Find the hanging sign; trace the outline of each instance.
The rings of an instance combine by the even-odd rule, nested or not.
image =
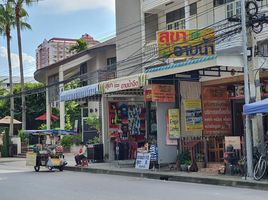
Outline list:
[[[141,152],[137,153],[137,155],[135,167],[137,169],[149,169],[150,164],[150,160],[151,156],[150,153],[139,153]]]
[[[195,100],[185,100],[184,102],[186,122],[186,131],[202,130],[203,126],[202,119],[201,100],[197,100],[199,99]]]
[[[215,32],[213,28],[203,29],[199,30],[195,29],[191,30],[170,30],[157,32],[157,40],[159,52],[159,57],[176,58],[185,58],[194,57],[196,58],[206,56],[216,55],[215,40]]]

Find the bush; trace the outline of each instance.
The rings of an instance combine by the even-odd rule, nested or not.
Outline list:
[[[88,141],[88,144],[97,144],[101,143],[100,140],[100,138],[96,136],[94,138]]]
[[[24,131],[22,130],[17,131],[19,132],[18,136],[20,137],[22,143],[23,141],[23,143],[27,142],[28,138],[28,136],[26,136]]]
[[[180,153],[177,158],[178,162],[182,165],[191,163],[191,156],[189,151],[184,151]]]
[[[79,145],[81,143],[82,139],[82,135],[80,134],[78,135],[74,135],[64,136],[61,140],[61,145],[64,147],[70,147],[74,144]]]

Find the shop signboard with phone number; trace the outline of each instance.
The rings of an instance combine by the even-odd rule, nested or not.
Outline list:
[[[100,89],[103,93],[107,93],[119,91],[131,89],[136,89],[141,87],[145,85],[146,79],[144,75],[133,75],[135,76],[130,76],[122,78],[115,79],[101,83],[100,85]]]

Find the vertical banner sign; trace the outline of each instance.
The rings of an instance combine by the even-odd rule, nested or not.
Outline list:
[[[232,125],[231,104],[229,98],[228,100],[228,95],[226,87],[203,87],[202,90],[203,113],[204,133],[204,135],[230,135],[232,131]]]
[[[215,32],[213,28],[206,28],[208,29],[196,30],[198,29],[188,30],[173,30],[163,31],[157,32],[157,38],[159,53],[159,57],[176,58],[187,58],[192,57],[199,58],[205,56],[209,56],[216,55],[215,40]]]
[[[185,100],[184,102],[186,122],[186,131],[202,130],[203,129],[202,114],[201,104],[201,100]]]
[[[168,134],[170,139],[176,139],[180,138],[180,110],[178,109],[169,109],[168,112]]]

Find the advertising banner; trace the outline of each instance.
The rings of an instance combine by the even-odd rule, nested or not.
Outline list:
[[[231,103],[229,99],[228,98],[228,93],[226,87],[203,87],[202,90],[203,113],[204,135],[230,135],[232,131],[232,122]]]
[[[201,104],[201,100],[185,100],[184,102],[186,122],[186,131],[202,130],[203,129],[202,114]]]
[[[159,57],[172,58],[199,58],[205,56],[209,56],[216,55],[215,40],[215,32],[213,28],[203,29],[199,30],[195,29],[191,30],[170,30],[157,32],[157,40],[159,53]]]
[[[135,167],[137,169],[149,169],[150,164],[150,160],[151,156],[150,153],[137,153],[137,155]]]
[[[180,110],[178,109],[169,109],[168,112],[168,130],[169,138],[172,139],[176,139],[180,138]]]
[[[152,87],[152,101],[157,102],[165,102],[169,103],[171,102],[175,102],[175,87],[174,85],[160,84],[153,84]]]

